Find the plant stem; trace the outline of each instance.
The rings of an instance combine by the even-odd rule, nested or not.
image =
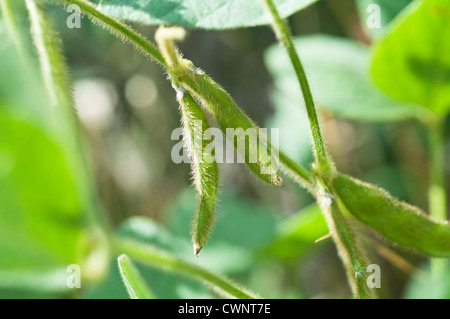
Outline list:
[[[22,41],[19,30],[18,30],[16,21],[15,20],[13,12],[12,12],[9,0],[0,0],[0,6],[5,23],[11,38],[12,38],[19,54],[23,61],[24,53],[24,49]]]
[[[336,192],[331,193],[329,189],[325,186],[323,182],[319,181],[316,197],[326,221],[333,240],[337,248],[339,256],[346,270],[347,278],[353,294],[354,298],[361,299],[369,299],[375,297],[374,291],[368,288],[367,281],[367,261],[366,253],[359,242],[352,227],[351,222],[345,212],[344,206],[341,202]]]
[[[50,101],[52,106],[60,109],[66,114],[72,111],[70,98],[68,97],[69,87],[66,72],[66,66],[63,60],[58,39],[44,12],[42,7],[34,0],[25,0],[30,18],[32,34],[39,59],[43,78]]]
[[[122,238],[116,238],[115,246],[118,252],[126,254],[135,261],[164,270],[180,274],[197,280],[213,287],[223,295],[227,297],[242,299],[255,299],[259,298],[258,296],[245,290],[229,280],[213,273],[196,265],[183,261],[168,253],[160,250],[152,246],[140,243],[133,240]]]
[[[444,146],[444,129],[443,122],[439,122],[434,125],[429,125],[429,137],[430,159],[430,176],[429,199],[429,211],[431,216],[441,220],[447,220],[446,205],[445,183],[444,178],[445,174],[444,169],[445,158],[443,146]]]
[[[147,286],[140,274],[131,261],[127,255],[123,254],[117,258],[120,273],[126,287],[128,293],[131,299],[154,299],[153,295],[150,290]]]
[[[444,121],[435,121],[437,122],[432,122],[428,125],[429,145],[429,150],[430,158],[429,163],[430,179],[428,195],[429,201],[429,215],[440,220],[447,220],[446,205],[445,180],[444,178],[445,174],[444,168],[445,164],[444,143]],[[436,280],[440,280],[441,276],[447,267],[448,261],[444,259],[433,258],[431,261],[432,277]]]
[[[329,160],[325,146],[323,141],[317,114],[310,87],[303,66],[294,46],[291,33],[285,21],[280,16],[273,1],[274,0],[264,0],[265,4],[273,19],[273,28],[278,39],[283,46],[285,48],[294,68],[304,99],[308,118],[312,135],[315,156],[318,170],[321,176],[325,178],[327,182],[332,177],[333,171],[332,165]]]
[[[104,14],[96,9],[95,5],[88,1],[84,0],[57,0],[59,3],[67,5],[71,4],[75,4],[79,6],[82,12],[86,14],[94,21],[118,37],[131,43],[135,48],[139,49],[142,53],[163,66],[166,67],[166,63],[162,55],[154,45],[144,37],[127,25],[114,18]]]
[[[313,188],[313,178],[311,173],[300,165],[295,162],[284,153],[281,151],[279,151],[279,160],[283,170],[284,170],[288,177],[289,177],[295,182],[299,184],[303,187],[312,192]]]

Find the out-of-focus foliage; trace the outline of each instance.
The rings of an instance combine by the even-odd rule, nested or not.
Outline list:
[[[389,33],[375,46],[371,72],[376,83],[384,92],[399,100],[423,106],[444,117],[450,110],[450,41],[450,3],[446,0],[429,0],[425,1],[417,0],[398,17],[390,28]]]
[[[280,258],[295,258],[304,254],[305,254],[314,248],[313,243],[328,234],[328,229],[326,223],[318,205],[312,204],[282,221],[278,223],[274,238],[264,251],[264,254]],[[318,242],[315,246],[321,246]]]
[[[99,9],[105,13],[120,18],[127,19],[132,21],[155,25],[176,25],[193,28],[214,29],[225,29],[254,26],[268,24],[271,22],[271,16],[265,11],[263,2],[259,0],[247,0],[244,2],[240,0],[208,0],[207,2],[200,0],[173,0],[169,1],[149,0],[139,1],[131,0],[99,0]],[[276,3],[283,17],[287,17],[299,10],[318,0],[275,0]]]
[[[303,37],[295,39],[295,44],[301,58],[306,67],[314,96],[321,107],[337,117],[363,121],[373,121],[377,122],[402,120],[412,118],[417,115],[417,107],[405,105],[388,98],[373,85],[368,74],[369,60],[368,48],[354,41],[342,38],[319,35]],[[293,69],[283,49],[276,44],[266,51],[266,64],[269,70],[274,77],[276,87],[294,101],[301,101],[301,92]]]
[[[0,186],[2,190],[0,197],[0,289],[12,289],[26,294],[31,292],[44,294],[69,291],[66,284],[67,274],[66,269],[69,264],[76,264],[86,266],[85,279],[94,279],[101,274],[104,261],[97,259],[95,264],[87,264],[88,255],[97,244],[91,231],[92,221],[88,215],[94,213],[85,195],[83,182],[76,171],[74,162],[81,161],[75,150],[67,149],[68,138],[75,138],[74,132],[64,132],[63,117],[58,111],[50,108],[36,69],[32,59],[20,60],[11,42],[4,41],[0,53],[0,114]]]

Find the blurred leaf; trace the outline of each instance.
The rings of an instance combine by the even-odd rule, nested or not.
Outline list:
[[[274,239],[264,250],[264,254],[281,258],[291,258],[298,257],[314,247],[314,242],[321,237],[328,233],[328,228],[325,220],[317,204],[313,204],[290,216],[278,224],[276,233]]]
[[[368,34],[374,37],[380,36],[386,29],[387,25],[413,0],[357,0],[356,3],[363,26]],[[380,28],[368,28],[368,19],[370,19],[374,13],[372,5],[377,5],[379,9],[380,17]]]
[[[45,92],[42,88],[43,85],[34,66],[30,65],[28,67],[20,63],[17,54],[10,41],[2,41],[3,48],[0,47],[0,102],[2,109],[29,122],[33,122],[40,126],[45,128],[50,121],[51,117],[51,111],[46,105],[47,102]]]
[[[118,232],[118,236],[124,238],[134,239],[141,243],[150,244],[156,247],[172,254],[183,260],[198,264],[204,266],[202,258],[195,258],[193,254],[190,242],[179,238],[167,231],[163,226],[148,218],[142,217],[132,217],[124,222],[119,228]],[[145,281],[151,284],[153,292],[156,298],[212,298],[213,296],[202,284],[192,279],[177,274],[166,272],[136,263],[136,267]],[[120,278],[117,262],[112,261],[110,271],[105,281],[87,292],[85,298],[128,298]]]
[[[275,211],[266,206],[259,205],[230,192],[223,191],[219,195],[218,203],[216,208],[218,216],[215,230],[207,246],[202,250],[202,254],[206,253],[209,246],[213,251],[213,245],[220,243],[225,243],[248,251],[252,251],[261,247],[268,242],[270,236],[274,233],[277,220]],[[195,206],[195,194],[193,189],[187,188],[180,196],[168,209],[165,214],[166,222],[173,233],[189,241],[190,222]]]
[[[17,55],[8,41],[4,41],[5,47],[0,50],[0,139],[0,229],[0,289],[29,292],[36,294],[69,291],[65,281],[69,275],[66,271],[68,265],[77,264],[83,267],[83,279],[89,280],[96,279],[102,274],[105,254],[97,254],[101,245],[105,251],[104,241],[99,244],[97,233],[92,232],[91,225],[87,216],[90,209],[78,171],[74,170],[76,161],[82,161],[77,150],[70,150],[63,144],[69,136],[75,137],[73,132],[63,132],[64,121],[57,112],[49,108],[45,94],[33,64],[28,59],[19,63]]]
[[[450,269],[447,265],[447,270],[442,272],[443,277],[441,277],[437,280],[433,278],[431,271],[430,263],[426,262],[423,266],[416,271],[411,278],[406,288],[404,297],[408,299],[450,299]]]
[[[221,273],[228,274],[239,272],[248,269],[251,262],[251,255],[245,250],[223,241],[216,241],[209,244],[197,259],[194,255],[190,238],[189,228],[190,218],[193,212],[192,210],[185,210],[190,214],[183,216],[178,215],[177,222],[181,217],[181,222],[186,218],[187,233],[183,233],[181,236],[168,230],[163,226],[150,219],[141,217],[134,217],[127,220],[122,224],[118,232],[121,237],[134,238],[144,243],[151,244],[178,257],[183,260],[199,264],[204,267]],[[182,195],[189,193],[189,203],[192,198],[192,204],[195,205],[195,194],[190,190]],[[237,264],[235,260],[241,260]],[[212,248],[206,249],[208,247]]]
[[[151,244],[161,249],[171,253],[181,258],[193,255],[191,246],[188,241],[186,241],[169,232],[165,227],[149,218],[143,217],[131,217],[121,224],[118,231],[118,235],[121,237],[132,238],[144,243]]]
[[[447,221],[435,221],[417,208],[397,200],[390,196],[385,190],[349,177],[340,174],[335,178],[334,183],[335,190],[346,207],[352,215],[365,224],[369,226],[388,239],[394,242],[414,249],[430,256],[443,257],[450,257],[450,226]]]
[[[76,261],[76,248],[81,232],[82,220],[81,209],[71,175],[66,166],[62,152],[51,139],[37,128],[27,123],[10,117],[7,113],[1,112],[0,121],[1,132],[0,137],[0,186],[3,191],[0,195],[1,213],[0,229],[1,245],[4,250],[10,247],[12,256],[4,256],[0,261],[0,268],[22,266],[30,263],[30,257],[34,257],[36,263],[46,265],[72,263]],[[29,254],[23,254],[24,250],[28,250]]]
[[[417,107],[404,104],[394,101],[384,95],[374,87],[370,81],[368,73],[368,49],[354,41],[323,35],[316,35],[296,38],[294,43],[306,69],[314,97],[317,101],[319,106],[336,116],[348,119],[376,122],[397,121],[415,117],[417,113]],[[283,49],[275,45],[266,50],[265,59],[266,65],[275,80],[276,87],[297,104],[303,103],[299,86],[293,69]]]
[[[202,250],[201,255],[198,259],[202,266],[215,270],[226,275],[241,273],[249,270],[254,261],[254,254],[264,247],[273,236],[278,219],[276,217],[275,212],[268,208],[246,200],[241,197],[229,192],[224,191],[219,193],[218,203],[216,209],[218,217],[215,230],[210,239],[207,246]],[[190,223],[195,207],[195,190],[190,187],[181,193],[171,204],[162,216],[169,229],[177,236],[184,239],[188,243],[190,239]],[[190,244],[188,258],[194,258]]]
[[[66,283],[69,274],[63,267],[55,268],[45,267],[47,268],[25,269],[12,269],[4,270],[0,269],[0,298],[11,298],[10,293],[12,292],[18,295],[17,298],[36,298],[36,296],[42,297],[42,296],[47,295],[50,297],[57,297],[59,293],[68,293],[68,289]]]
[[[399,15],[389,28],[390,32],[375,46],[371,71],[376,84],[385,92],[395,98],[402,101],[421,105],[442,116],[450,110],[450,40],[450,2],[446,0],[418,0]]]
[[[225,29],[254,26],[268,24],[271,22],[271,17],[265,10],[264,3],[260,0],[210,0],[206,1],[200,0],[167,0],[163,1],[159,0],[101,0],[98,9],[104,13],[119,18],[127,19],[132,21],[155,25],[177,25],[192,28],[215,29]],[[318,0],[275,0],[282,17],[287,17],[296,12],[308,6]]]
[[[152,290],[155,298],[162,299],[210,299],[215,297],[203,285],[195,281],[180,275],[166,272],[136,263],[136,267],[144,280],[152,285]],[[128,293],[124,287],[116,261],[111,262],[109,272],[105,279],[96,285],[86,289],[83,298],[92,299],[129,299]]]

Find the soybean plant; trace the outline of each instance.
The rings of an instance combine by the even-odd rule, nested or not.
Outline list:
[[[167,22],[149,12],[136,1],[129,1],[131,10],[123,10],[119,1],[105,0],[98,6],[86,0],[55,0],[49,1],[63,6],[76,4],[86,16],[160,65],[174,88],[184,130],[184,140],[191,158],[192,180],[198,195],[198,203],[192,219],[192,244],[196,256],[206,244],[215,224],[215,206],[219,185],[218,165],[205,151],[206,143],[201,137],[210,126],[208,122],[211,117],[223,132],[231,128],[243,132],[254,128],[256,142],[246,141],[244,147],[239,147],[237,140],[231,141],[254,176],[269,185],[280,186],[283,182],[281,173],[314,196],[325,218],[330,233],[346,271],[348,282],[355,298],[372,298],[377,295],[367,285],[368,255],[362,243],[362,224],[392,242],[432,257],[450,258],[450,227],[446,219],[446,204],[443,175],[442,128],[443,119],[450,109],[450,81],[446,73],[450,67],[450,46],[441,39],[425,41],[418,35],[417,57],[407,50],[396,46],[397,37],[408,36],[408,28],[415,24],[450,36],[449,20],[450,2],[446,0],[416,0],[394,22],[389,33],[377,43],[373,56],[373,77],[382,90],[400,100],[421,105],[420,117],[430,130],[432,146],[430,205],[431,216],[417,208],[396,199],[382,189],[339,172],[326,147],[309,81],[285,18],[291,14],[315,2],[316,0],[290,1],[284,6],[279,5],[282,1],[266,0],[230,1],[230,19],[206,19],[199,10],[201,1],[178,1],[185,4],[187,13],[195,20],[185,20],[167,15]],[[287,156],[282,149],[276,149],[268,138],[259,133],[257,124],[250,119],[226,91],[200,68],[182,56],[175,43],[184,39],[184,27],[215,29],[250,26],[271,24],[275,34],[290,61],[303,97],[312,140],[314,161],[308,168],[303,167]],[[228,297],[257,298],[256,294],[249,292],[230,281],[154,247],[121,238],[110,239],[115,251],[120,253],[119,264],[124,281],[131,298],[149,298],[153,295],[143,282],[130,259],[155,267],[179,273],[209,284]],[[26,0],[30,16],[35,44],[49,96],[56,106],[64,109],[66,114],[71,113],[67,77],[57,38],[38,0]],[[120,18],[151,24],[172,25],[176,27],[160,27],[155,35],[156,45],[125,24]],[[386,62],[387,58],[401,61],[399,75],[403,81],[386,81]],[[21,41],[14,27],[13,15],[8,15],[11,32],[19,49]],[[436,61],[431,48],[439,47],[440,57]],[[8,8],[8,0],[0,0],[4,8]],[[248,15],[234,15],[238,10]],[[427,66],[436,73],[430,74]]]

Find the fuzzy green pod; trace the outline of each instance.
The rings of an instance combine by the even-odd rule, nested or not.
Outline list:
[[[190,61],[183,59],[179,62],[183,64],[176,76],[179,81],[183,86],[199,103],[202,106],[211,113],[218,123],[221,129],[226,135],[227,139],[231,141],[246,164],[258,177],[269,184],[282,185],[282,180],[278,168],[278,150],[273,147],[267,137],[262,133],[258,127],[236,104],[227,92],[218,84],[200,70],[194,67]]]
[[[437,257],[450,257],[450,226],[447,221],[440,221],[434,220],[417,208],[397,200],[388,194],[385,190],[344,175],[338,174],[333,183],[335,191],[339,196],[345,206],[352,215],[365,224],[369,226],[388,239],[398,244],[412,248],[427,255]]]
[[[202,111],[190,94],[185,92],[180,88],[176,88],[177,92],[177,99],[179,103],[184,131],[184,136],[185,144],[190,153],[192,172],[194,183],[198,193],[198,204],[192,222],[192,239],[195,255],[197,255],[206,243],[212,231],[215,221],[215,214],[214,210],[219,180],[218,166],[212,154],[207,154],[204,150],[207,145],[207,141],[203,137],[205,132],[209,127],[206,119]]]

